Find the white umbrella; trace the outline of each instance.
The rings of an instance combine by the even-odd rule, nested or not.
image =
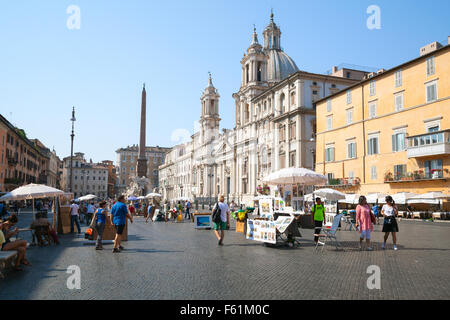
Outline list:
[[[270,174],[263,179],[264,182],[271,185],[291,185],[295,184],[312,185],[322,184],[327,182],[328,180],[324,175],[320,174],[308,169],[304,168],[285,168]]]
[[[308,194],[303,197],[305,202],[313,202],[314,200],[314,195],[315,194],[312,193]]]
[[[345,199],[340,200],[337,202],[341,203],[352,204],[357,204],[359,200],[360,194],[345,194]]]
[[[406,192],[402,192],[392,195],[392,197],[395,203],[398,204],[406,204],[409,199],[417,195],[418,194]],[[379,204],[380,203],[386,203],[385,198],[386,197],[382,197],[378,199]]]
[[[64,192],[58,189],[44,185],[38,184],[30,184],[18,188],[8,193],[1,197],[0,196],[0,201],[15,200],[26,200],[38,198],[42,198],[59,196],[64,194]]]
[[[366,196],[367,203],[376,203],[381,198],[383,198],[387,196],[387,194],[383,193],[372,193]]]
[[[416,203],[435,204],[440,204],[440,200],[442,199],[446,199],[450,198],[450,194],[445,194],[441,192],[429,192],[425,194],[421,194],[414,196],[407,200],[407,203]]]
[[[319,189],[314,191],[313,193],[314,197],[318,196],[319,197],[324,198],[329,201],[336,201],[341,200],[346,198],[346,194],[345,194],[334,189],[329,188],[325,188],[323,189]]]
[[[97,196],[96,195],[88,194],[90,195],[86,195],[78,198],[77,200],[80,201],[87,201],[97,198]]]
[[[136,198],[139,200],[143,200],[147,198],[144,196],[140,196]]]
[[[150,193],[146,195],[145,198],[151,198],[158,197],[162,197],[162,195],[157,193]]]

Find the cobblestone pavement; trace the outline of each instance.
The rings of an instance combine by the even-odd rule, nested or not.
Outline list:
[[[223,247],[219,247],[212,230],[195,230],[192,223],[147,223],[140,217],[129,227],[129,241],[124,243],[126,249],[120,254],[111,254],[112,245],[105,245],[106,250],[97,252],[93,246],[84,245],[84,238],[68,235],[61,236],[61,245],[48,247],[29,247],[28,256],[33,265],[22,272],[5,271],[6,278],[0,281],[0,299],[215,299],[405,299],[450,299],[450,223],[440,223],[400,221],[399,250],[393,252],[391,239],[386,250],[381,249],[382,234],[379,224],[372,235],[374,252],[359,251],[358,233],[354,231],[338,231],[338,237],[345,246],[345,252],[337,251],[330,245],[321,253],[314,252],[312,230],[302,230],[301,246],[294,248],[271,248],[254,241],[246,240],[242,234],[231,231],[227,232]],[[70,275],[66,272],[69,265],[78,265],[81,269],[81,290],[69,290],[65,284]],[[371,265],[378,265],[381,270],[381,289],[368,290],[366,268]],[[28,224],[30,217],[23,213],[20,222],[22,226]]]

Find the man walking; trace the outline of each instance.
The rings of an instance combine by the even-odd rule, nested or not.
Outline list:
[[[214,206],[213,211],[215,210],[217,206],[219,206],[221,213],[220,212],[221,221],[218,223],[214,222],[214,231],[216,236],[219,241],[218,240],[218,245],[223,245],[224,234],[224,230],[226,230],[229,225],[229,209],[228,205],[224,202],[224,197],[222,194],[219,199],[219,202]],[[221,233],[219,235],[219,231],[220,229]]]
[[[73,199],[70,206],[71,210],[70,214],[71,224],[71,233],[74,233],[74,223],[75,223],[77,227],[78,233],[79,234],[81,233],[81,229],[79,219],[79,206],[76,204],[74,200]]]
[[[191,219],[190,209],[191,205],[189,200],[187,200],[185,205],[186,209],[184,210],[186,210],[185,215],[185,219],[187,218]]]
[[[315,229],[314,234],[316,235],[320,234],[323,224],[325,220],[325,209],[319,197],[317,197],[316,200],[316,204],[312,206],[311,212],[312,210],[313,224]],[[319,238],[320,237],[316,236],[315,235],[314,240],[316,246]]]
[[[117,200],[116,204],[114,204],[111,210],[111,214],[112,218],[111,223],[115,227],[116,231],[116,235],[114,241],[114,246],[113,253],[117,253],[124,249],[121,245],[122,236],[126,223],[127,217],[133,224],[133,219],[129,213],[127,207],[125,203],[125,197],[122,195],[120,195]]]
[[[95,211],[95,207],[93,202],[92,202],[88,204],[87,209],[87,219],[86,224],[89,225],[90,225],[91,221],[92,221],[93,215]]]

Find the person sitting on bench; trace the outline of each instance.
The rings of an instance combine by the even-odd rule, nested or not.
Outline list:
[[[13,226],[18,222],[17,215],[12,215],[2,223],[0,223],[1,228],[5,238],[5,242],[1,246],[1,251],[8,251],[17,250],[17,257],[14,270],[18,271],[22,271],[21,264],[29,266],[32,264],[26,259],[26,253],[27,243],[25,240],[21,240],[11,241],[10,238],[18,234],[18,230],[16,227],[13,232],[9,229]]]

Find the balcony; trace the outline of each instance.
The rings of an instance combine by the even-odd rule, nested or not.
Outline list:
[[[450,129],[441,131],[408,137],[407,140],[407,154],[408,158],[427,157],[425,156],[441,155],[450,154]]]
[[[387,173],[384,178],[384,183],[405,183],[412,182],[435,181],[445,181],[450,178],[449,170],[447,169],[440,170],[439,169],[429,171],[425,173],[421,170],[412,172],[405,173],[407,174],[402,174],[392,175],[392,173]]]

